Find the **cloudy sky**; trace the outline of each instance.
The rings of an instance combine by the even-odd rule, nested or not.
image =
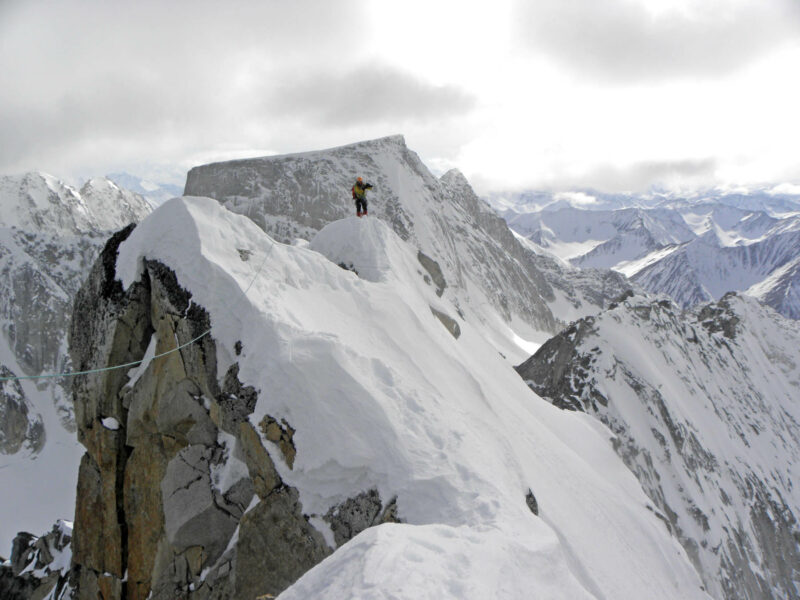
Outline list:
[[[653,185],[692,187],[721,184],[800,183],[800,0],[360,0],[162,1],[0,0],[0,174],[40,169],[68,180],[120,170],[157,180],[179,182],[190,166],[216,160],[318,149],[399,133],[435,173],[458,166],[480,192],[519,188],[644,190]]]

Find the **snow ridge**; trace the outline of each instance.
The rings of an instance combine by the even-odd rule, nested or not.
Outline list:
[[[800,384],[800,324],[784,318],[751,298],[729,294],[720,301],[685,313],[672,303],[634,296],[594,318],[583,319],[549,342],[517,369],[533,389],[557,405],[595,415],[616,434],[615,447],[656,506],[659,515],[679,539],[698,568],[710,593],[716,598],[797,598],[794,584],[800,561],[796,540],[800,510],[800,491],[794,484],[800,459],[800,406],[797,401]]]
[[[475,325],[459,318],[453,298],[438,293],[418,259],[418,251],[382,220],[347,218],[330,223],[305,248],[276,243],[247,218],[228,211],[213,199],[188,197],[167,202],[131,233],[118,252],[117,273],[126,288],[136,280],[144,257],[173,268],[179,282],[210,315],[220,375],[236,361],[241,382],[260,392],[249,421],[255,425],[268,415],[291,426],[296,453],[291,468],[275,444],[265,444],[284,482],[298,490],[304,511],[314,523],[331,509],[365,490],[376,489],[382,498],[395,498],[399,522],[374,526],[339,548],[283,593],[283,597],[467,598],[544,596],[554,598],[707,598],[686,555],[648,508],[649,501],[608,443],[606,430],[584,416],[560,411],[533,395]],[[231,311],[229,300],[250,283],[257,260],[269,253],[269,260],[240,305]],[[456,339],[431,312],[432,306],[460,321],[461,335]],[[525,496],[535,492],[540,517],[532,513]]]

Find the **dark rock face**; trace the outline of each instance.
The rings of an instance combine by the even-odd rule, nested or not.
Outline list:
[[[526,504],[533,514],[538,516],[539,510],[538,503],[532,491],[529,489],[526,495]]]
[[[377,490],[371,489],[347,500],[341,504],[331,508],[324,518],[330,524],[337,546],[342,545],[369,527],[389,522],[400,522],[396,515],[396,498],[389,501],[384,508]]]
[[[420,251],[418,251],[417,259],[427,272],[436,288],[437,295],[441,297],[447,285],[445,278],[438,263]]]
[[[612,444],[654,504],[652,509],[684,547],[713,597],[730,599],[800,599],[794,582],[800,569],[798,506],[792,503],[792,486],[780,472],[784,461],[764,470],[759,460],[748,461],[751,448],[767,443],[791,462],[800,450],[795,417],[783,407],[785,383],[770,391],[754,381],[753,368],[772,361],[785,367],[789,382],[798,380],[791,354],[798,347],[790,330],[782,340],[778,335],[790,322],[772,323],[766,309],[750,307],[733,294],[693,312],[683,312],[669,301],[652,302],[626,294],[605,313],[578,321],[543,345],[536,354],[515,369],[535,392],[558,407],[586,412],[599,418],[613,433]],[[645,375],[653,364],[670,375],[656,383]],[[745,315],[757,321],[758,333],[750,335]],[[648,354],[642,357],[626,350],[628,345]],[[764,334],[770,339],[764,348],[756,342]],[[717,445],[721,436],[737,442]],[[742,455],[730,456],[731,448],[741,448]]]

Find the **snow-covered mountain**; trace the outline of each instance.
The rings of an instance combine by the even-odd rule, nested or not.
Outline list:
[[[77,294],[68,336],[70,368],[91,373],[71,379],[77,437],[84,450],[78,477],[74,524],[60,522],[45,536],[18,535],[9,561],[0,564],[0,595],[145,599],[299,598],[722,599],[797,599],[798,559],[797,494],[799,369],[798,326],[750,299],[731,296],[691,313],[631,291],[625,277],[611,270],[574,267],[506,226],[456,170],[434,178],[399,135],[324,151],[208,165],[190,171],[185,192],[213,196],[170,199],[142,221],[110,236]],[[712,237],[730,240],[793,233],[791,222],[771,214],[742,224],[735,211],[717,210],[708,223],[695,202],[693,217],[684,218],[678,207],[610,216],[591,233],[624,231],[626,243],[664,243],[663,252]],[[369,218],[354,218],[349,189],[358,174],[372,183]],[[18,414],[35,385],[3,388]],[[37,443],[36,424],[22,429],[18,418],[12,430],[30,446]],[[794,273],[792,262],[772,274],[768,294]],[[44,532],[64,512],[51,509],[35,532]],[[19,480],[2,499],[19,505]],[[512,368],[555,333],[518,372]],[[50,464],[47,476],[65,473]]]
[[[782,184],[777,186],[744,188],[736,190],[719,188],[677,191],[657,188],[645,193],[612,193],[589,189],[579,189],[559,191],[532,190],[508,193],[500,192],[491,193],[486,197],[490,204],[504,216],[513,216],[517,214],[558,210],[564,208],[609,211],[631,208],[666,208],[681,204],[698,204],[707,203],[742,209],[754,212],[763,212],[780,217],[800,213],[800,185]]]
[[[571,207],[542,212],[507,215],[509,225],[541,252],[552,254],[577,266],[611,268],[624,274],[647,291],[666,294],[685,307],[720,298],[729,291],[744,291],[761,299],[786,316],[793,318],[800,316],[800,280],[797,276],[797,258],[800,251],[800,215],[779,217],[718,203],[683,201],[666,202],[660,208],[631,208],[612,211],[586,210]]]
[[[481,315],[481,305],[490,304],[503,320],[486,324],[489,330],[513,329],[520,338],[540,343],[576,314],[584,315],[596,311],[629,286],[623,279],[598,273],[593,286],[590,276],[540,258],[518,241],[503,221],[474,192],[464,176],[454,170],[437,179],[405,144],[403,136],[393,136],[322,151],[211,164],[189,170],[185,194],[214,197],[232,211],[246,215],[276,239],[287,243],[298,238],[309,240],[326,224],[355,213],[349,190],[359,174],[375,186],[369,193],[370,215],[385,220],[401,238],[437,264],[445,283],[442,294],[456,303],[462,315]],[[519,347],[503,347],[498,350],[512,356],[520,351]]]
[[[562,411],[534,395],[484,335],[480,321],[459,317],[456,299],[439,293],[429,272],[421,268],[417,246],[399,237],[384,219],[346,217],[321,228],[307,247],[279,244],[250,221],[210,199],[190,197],[168,201],[137,227],[112,238],[78,297],[70,344],[76,368],[91,369],[145,358],[142,366],[75,378],[76,410],[80,439],[85,447],[73,535],[73,583],[82,597],[107,589],[106,598],[247,598],[282,592],[281,598],[651,598],[708,598],[685,552],[653,511],[653,505],[608,442],[608,431],[587,415]],[[185,343],[180,352],[153,357]]]
[[[106,175],[106,179],[110,180],[122,188],[135,193],[143,197],[155,207],[172,198],[182,196],[183,186],[167,183],[159,183],[155,182],[123,172],[116,172]]]
[[[800,597],[797,586],[800,569],[800,454],[800,325],[747,297],[730,294],[718,302],[685,313],[671,303],[635,296],[600,314],[580,321],[551,340],[517,369],[533,390],[556,405],[596,416],[614,432],[614,445],[654,504],[653,511],[682,542],[713,598],[794,599]]]
[[[66,185],[54,177],[39,172],[0,177],[0,325],[0,369],[3,377],[26,376],[64,372],[70,368],[66,336],[72,312],[72,301],[110,231],[145,217],[151,209],[144,199],[102,178],[92,179],[79,190]],[[59,516],[69,516],[74,505],[75,472],[79,451],[75,441],[73,411],[68,380],[50,379],[0,381],[0,513],[15,517],[0,519],[0,548],[8,548],[14,535],[21,529],[43,531]]]

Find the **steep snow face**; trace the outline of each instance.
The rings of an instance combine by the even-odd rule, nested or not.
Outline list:
[[[751,298],[729,295],[719,302],[686,314],[667,301],[655,302],[636,296],[594,318],[584,319],[548,342],[518,370],[535,391],[560,406],[595,415],[614,432],[617,452],[634,472],[662,518],[680,540],[702,574],[707,588],[715,598],[798,598],[795,580],[800,569],[800,549],[796,541],[800,531],[800,489],[796,484],[800,459],[800,354],[800,324],[784,318]]]
[[[6,377],[66,372],[70,367],[66,339],[74,297],[105,239],[107,231],[140,219],[151,211],[142,198],[118,188],[105,179],[93,179],[78,191],[45,174],[29,173],[24,175],[0,177],[0,366]],[[10,547],[12,538],[19,530],[44,531],[55,517],[71,518],[73,512],[75,480],[80,452],[74,433],[73,413],[68,380],[49,379],[5,382],[0,397],[0,412],[4,420],[5,441],[0,442],[0,511],[16,518],[0,520],[0,552]]]
[[[548,282],[502,221],[476,196],[462,175],[453,172],[438,181],[406,145],[401,135],[323,151],[214,164],[193,168],[187,176],[186,194],[214,197],[232,211],[246,215],[276,239],[287,242],[299,237],[309,240],[328,223],[355,214],[350,189],[358,175],[375,186],[368,194],[370,218],[378,218],[388,223],[399,236],[438,263],[447,284],[444,294],[459,302],[464,313],[479,316],[481,305],[491,306],[525,335],[543,340],[559,326],[547,304],[555,298]]]
[[[472,323],[459,318],[455,300],[439,290],[420,260],[418,248],[402,239],[384,220],[345,218],[323,228],[307,248],[276,243],[247,218],[229,211],[211,199],[185,198],[168,201],[133,231],[120,248],[115,272],[126,289],[138,279],[144,258],[158,260],[175,271],[178,282],[209,312],[220,377],[237,361],[239,379],[259,392],[251,423],[269,415],[292,426],[296,454],[290,468],[277,445],[263,441],[284,482],[298,490],[304,512],[315,526],[325,529],[320,517],[348,498],[366,490],[377,489],[381,498],[396,498],[398,523],[373,526],[342,546],[283,593],[282,597],[467,598],[707,598],[694,569],[608,441],[609,432],[588,416],[558,410],[532,393]],[[434,311],[447,315],[461,325],[458,338]]]
[[[788,262],[774,271],[764,280],[750,287],[745,293],[757,298],[766,304],[774,308],[780,313],[790,318],[800,319],[800,255],[798,258]]]
[[[79,192],[50,175],[34,172],[22,175],[0,177],[0,196],[3,206],[3,213],[0,217],[0,227],[13,227],[28,232],[47,233],[61,236],[68,235],[79,235],[96,231],[105,231],[119,228],[131,222],[138,222],[151,211],[150,206],[141,196],[122,190],[105,178],[91,179]]]
[[[93,229],[103,231],[111,231],[119,229],[131,223],[139,222],[152,211],[151,205],[140,195],[119,187],[118,185],[106,178],[99,177],[88,180],[81,189],[80,194],[86,204],[88,211],[93,217]]]

